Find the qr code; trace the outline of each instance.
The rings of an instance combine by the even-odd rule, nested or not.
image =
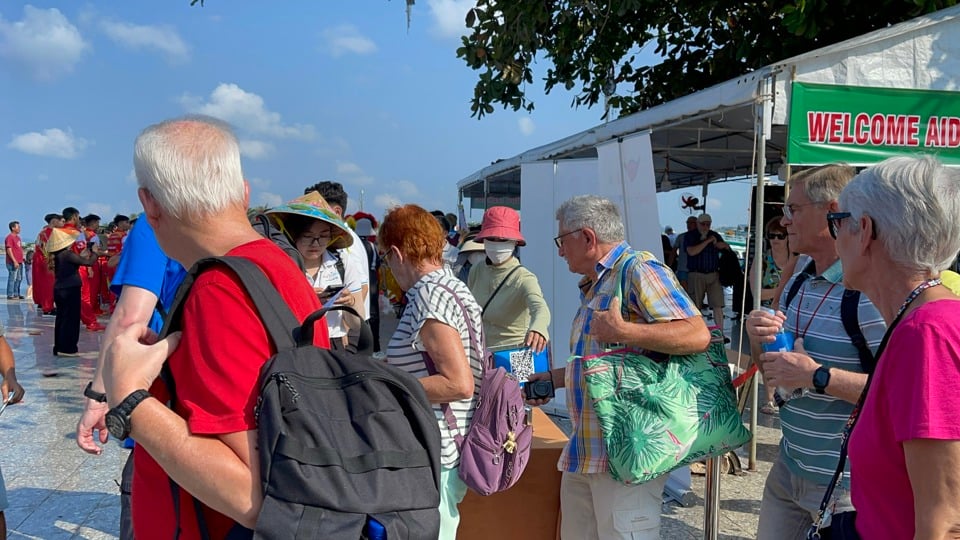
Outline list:
[[[529,376],[534,373],[534,358],[532,349],[528,348],[509,352],[509,361],[512,372],[519,382],[526,382]]]

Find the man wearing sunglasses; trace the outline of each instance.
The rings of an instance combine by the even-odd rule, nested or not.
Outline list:
[[[788,182],[789,191],[781,223],[787,230],[791,250],[801,253],[795,267],[797,271],[786,285],[780,299],[780,311],[773,315],[760,310],[753,311],[747,321],[747,332],[754,347],[771,342],[781,326],[798,338],[792,352],[770,352],[760,355],[760,364],[765,384],[792,391],[780,408],[782,436],[779,455],[767,477],[761,503],[758,531],[758,540],[802,539],[814,519],[837,464],[844,425],[866,382],[858,350],[843,322],[842,309],[843,297],[851,295],[843,286],[843,271],[828,224],[828,213],[838,211],[837,199],[844,186],[855,176],[855,169],[845,165],[825,165],[797,173]],[[865,296],[861,295],[854,309],[860,334],[874,354],[886,328],[881,316]],[[842,480],[845,486],[833,514],[852,509],[849,494],[849,471]]]

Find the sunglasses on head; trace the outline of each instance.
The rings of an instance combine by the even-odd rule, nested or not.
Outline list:
[[[787,238],[787,234],[785,233],[767,233],[766,238],[770,240],[776,239],[779,240],[783,240]]]

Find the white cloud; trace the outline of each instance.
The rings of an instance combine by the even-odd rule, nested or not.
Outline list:
[[[336,165],[336,170],[338,174],[362,174],[363,172],[361,168],[357,164],[350,162],[344,162],[338,161]]]
[[[78,29],[56,8],[40,9],[25,5],[23,19],[16,22],[7,22],[0,17],[0,57],[4,58],[28,72],[34,78],[41,81],[53,80],[72,71],[90,45],[85,42]]]
[[[418,197],[420,193],[418,186],[412,182],[407,180],[396,181],[395,184],[396,188],[400,191],[403,196],[409,199],[411,198]]]
[[[137,179],[136,175],[135,170],[134,168],[131,168],[125,179],[127,183],[133,185],[137,185]]]
[[[278,206],[284,202],[282,196],[278,194],[266,192],[259,192],[257,201],[258,200],[260,204],[269,208]]]
[[[467,34],[467,29],[465,21],[467,11],[476,5],[475,0],[428,0],[427,5],[435,24],[435,31],[442,37],[457,37]]]
[[[531,118],[527,116],[523,116],[518,120],[518,124],[520,131],[523,135],[528,136],[534,132],[536,127],[535,124]]]
[[[324,43],[324,47],[327,53],[335,57],[350,53],[355,54],[371,54],[377,50],[376,44],[369,38],[361,34],[359,30],[353,25],[345,24],[339,26],[326,29],[322,31],[322,36]]]
[[[112,21],[101,21],[101,28],[111,40],[127,48],[136,49],[156,50],[164,54],[168,61],[172,63],[181,63],[190,60],[190,49],[174,28],[167,26],[136,25],[131,23]]]
[[[248,183],[255,187],[259,189],[267,189],[272,183],[268,180],[260,178],[249,178]]]
[[[70,159],[78,157],[88,144],[87,140],[74,136],[70,130],[64,131],[57,128],[53,128],[38,132],[31,132],[15,136],[7,147],[26,153],[43,156]]]
[[[106,203],[88,202],[80,205],[81,213],[81,217],[84,217],[89,214],[95,214],[101,217],[101,224],[105,224],[113,219],[114,213],[112,205]]]
[[[252,159],[263,159],[269,157],[274,153],[275,149],[274,145],[268,142],[256,140],[240,140],[239,143],[240,150],[242,155]]]
[[[185,94],[181,99],[183,106],[192,112],[203,114],[219,118],[250,132],[281,138],[291,138],[310,139],[314,137],[314,128],[310,125],[287,125],[282,122],[280,114],[268,110],[262,97],[258,95],[244,90],[235,84],[222,83],[213,90],[208,101],[204,103],[202,99]]]
[[[395,195],[391,194],[379,194],[374,199],[374,205],[385,210],[389,209],[396,206],[403,204],[400,198]]]

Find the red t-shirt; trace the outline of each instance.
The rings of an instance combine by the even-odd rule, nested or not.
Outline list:
[[[5,237],[5,243],[6,261],[9,263],[16,262],[18,265],[24,263],[24,256],[21,239],[18,234],[10,233]]]
[[[192,434],[217,435],[255,430],[254,408],[258,394],[258,376],[263,364],[275,351],[252,302],[234,274],[226,267],[215,267],[201,274],[195,282],[182,312],[182,336],[179,346],[168,360],[177,388],[176,412],[185,419]],[[139,445],[134,450],[135,467],[132,506],[136,538],[173,538],[176,525],[168,476],[147,452]],[[321,307],[319,300],[300,270],[285,253],[268,240],[262,239],[233,248],[227,255],[244,257],[255,262],[277,288],[299,321]],[[186,491],[181,490],[180,500],[182,540],[199,538],[192,499]],[[223,538],[236,523],[231,519],[207,507],[205,514],[212,538]],[[323,347],[330,347],[325,320],[315,326],[315,343]],[[161,380],[157,378],[150,390],[152,395],[165,402],[169,395]]]

